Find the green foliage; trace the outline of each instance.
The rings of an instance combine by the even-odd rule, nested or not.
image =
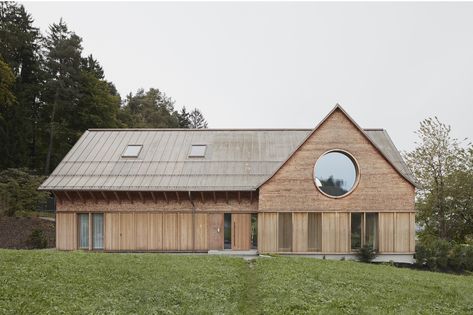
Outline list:
[[[365,314],[418,314],[465,314],[473,312],[473,277],[420,271],[373,264],[364,264],[348,261],[335,261],[296,257],[259,258],[249,263],[240,258],[202,255],[132,254],[90,253],[76,252],[0,250],[0,284],[0,313],[45,313],[88,314],[104,313],[125,314],[129,313],[148,314]]]
[[[416,149],[406,154],[405,158],[421,187],[417,190],[416,203],[417,216],[416,221],[423,229],[419,236],[423,241],[438,237],[459,242],[463,242],[473,234],[473,147],[469,143],[465,145],[456,139],[451,137],[451,127],[442,123],[436,117],[427,119],[421,122],[419,130],[415,133],[420,137]]]
[[[208,125],[202,113],[196,108],[190,113],[189,117],[190,123],[190,128],[197,129],[203,129],[208,128]]]
[[[28,244],[34,249],[42,249],[47,247],[47,240],[42,230],[38,229],[34,229],[28,239]]]
[[[368,263],[375,259],[377,255],[376,249],[375,251],[372,246],[368,245],[364,245],[357,250],[356,255],[358,260],[362,262]]]
[[[157,128],[190,128],[192,122],[200,127],[206,126],[205,118],[197,112],[187,113],[184,108],[180,113],[174,109],[175,102],[158,89],[151,89],[146,92],[139,90],[136,95],[130,94],[123,103],[113,83],[106,80],[104,71],[99,62],[90,55],[84,58],[82,48],[82,38],[69,29],[67,25],[62,19],[57,23],[52,24],[44,37],[33,25],[33,19],[25,10],[23,5],[12,2],[0,2],[0,157],[0,169],[26,167],[49,175],[87,128],[118,128],[123,127],[138,128],[142,127]],[[4,106],[14,102],[15,106]]]
[[[0,172],[0,214],[4,214],[12,217],[18,210],[34,210],[39,203],[45,202],[49,195],[47,192],[39,192],[37,189],[44,179],[44,177],[32,174],[25,169],[7,169]]]
[[[456,272],[473,271],[473,246],[465,244],[455,244],[455,243],[440,239],[420,243],[416,247],[416,252],[415,256],[416,260],[416,266],[434,271],[451,271]]]

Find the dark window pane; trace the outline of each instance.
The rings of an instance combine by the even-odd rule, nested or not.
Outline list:
[[[292,249],[292,213],[279,213],[279,228],[278,243],[279,251],[291,251]]]
[[[349,192],[353,187],[355,185],[357,174],[356,166],[350,157],[343,153],[333,151],[335,152],[330,152],[322,156],[315,165],[314,176],[315,183],[318,188],[325,193],[331,196],[341,196]]]
[[[322,223],[321,220],[321,213],[309,213],[308,216],[308,250],[311,251],[316,252],[320,252],[321,250]]]
[[[378,247],[378,213],[366,213],[366,224],[365,237],[364,244],[370,246],[377,251]]]
[[[232,247],[232,237],[231,239],[232,233],[232,221],[231,214],[229,213],[225,213],[224,216],[224,249],[231,249]]]
[[[257,222],[257,215],[258,214],[254,213],[252,214],[251,215],[251,247],[254,249],[258,248],[257,247]]]
[[[352,213],[351,216],[351,249],[359,249],[361,246],[361,241],[362,221],[362,213]]]

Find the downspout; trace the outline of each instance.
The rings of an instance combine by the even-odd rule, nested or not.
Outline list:
[[[188,194],[190,202],[192,206],[192,241],[193,245],[192,246],[192,252],[195,253],[195,211],[196,213],[195,205],[192,199],[191,192],[192,191],[188,191]]]

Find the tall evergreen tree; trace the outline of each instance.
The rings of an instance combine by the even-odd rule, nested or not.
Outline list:
[[[49,174],[51,166],[57,164],[60,160],[69,150],[78,138],[80,136],[80,132],[71,128],[79,112],[80,85],[81,75],[80,69],[82,60],[81,56],[82,50],[81,43],[82,39],[74,33],[68,30],[67,26],[61,19],[59,23],[51,25],[45,41],[45,65],[46,77],[45,88],[43,94],[43,101],[45,102],[44,125],[48,127],[43,131],[46,136],[44,140],[47,144],[45,153],[46,157],[44,170],[45,174]]]
[[[179,128],[190,128],[191,121],[190,120],[190,114],[191,113],[187,112],[185,105],[181,110],[178,115]]]
[[[16,106],[1,109],[6,123],[6,133],[0,136],[0,154],[5,158],[1,160],[0,167],[18,167],[22,166],[37,167],[37,129],[40,106],[39,97],[41,89],[41,55],[40,51],[41,37],[38,29],[33,26],[33,19],[25,10],[23,6],[12,2],[0,2],[0,57],[11,67],[15,80],[12,91],[16,99]]]

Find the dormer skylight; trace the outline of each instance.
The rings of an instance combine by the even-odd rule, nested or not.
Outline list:
[[[131,158],[137,158],[142,148],[142,145],[128,145],[122,155],[122,157]]]
[[[189,155],[189,157],[205,157],[206,149],[207,145],[197,144],[196,145],[192,145],[191,148]]]

